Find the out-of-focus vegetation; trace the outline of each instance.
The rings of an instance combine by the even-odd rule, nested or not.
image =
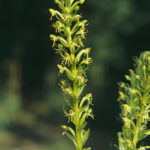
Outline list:
[[[64,100],[61,92],[58,86],[58,71],[56,65],[59,59],[52,49],[52,44],[49,39],[49,34],[53,32],[52,25],[48,11],[49,8],[55,8],[56,6],[52,0],[41,1],[39,0],[15,0],[11,1],[0,1],[1,23],[0,52],[0,145],[1,149],[6,150],[73,150],[72,144],[66,138],[61,136],[61,132],[60,125],[65,123],[63,112]],[[150,1],[146,0],[118,0],[114,1],[108,0],[87,0],[81,9],[83,15],[89,22],[88,31],[89,31],[85,45],[92,47],[91,54],[94,61],[89,70],[88,75],[89,79],[86,91],[91,91],[93,94],[94,104],[93,108],[95,116],[95,120],[90,121],[91,135],[89,143],[94,149],[103,149],[101,150],[116,149],[112,146],[117,143],[117,131],[121,129],[121,123],[119,115],[120,110],[116,100],[118,96],[118,87],[117,82],[124,80],[124,74],[128,73],[128,68],[133,68],[131,64],[133,65],[132,56],[138,56],[141,51],[150,49],[149,37],[150,29],[150,8]]]
[[[146,51],[141,53],[139,58],[137,57],[136,56],[135,63],[135,68],[134,70],[130,69],[129,71],[129,75],[125,75],[127,81],[128,80],[129,84],[127,83],[121,82],[119,85],[119,96],[118,101],[120,102],[122,123],[123,121],[122,131],[118,133],[118,139],[119,145],[118,143],[119,149],[129,150],[132,149],[138,150],[141,149],[149,149],[150,145],[149,144],[145,144],[145,139],[150,135],[149,131],[150,131],[148,126],[150,119],[149,112],[150,114],[150,51]],[[142,140],[142,144],[140,144],[141,142]]]

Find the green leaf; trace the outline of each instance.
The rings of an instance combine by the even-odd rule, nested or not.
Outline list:
[[[65,125],[60,126],[65,130],[63,133],[63,135],[66,135],[72,142],[73,140],[74,145],[76,146],[77,145],[75,131],[70,127],[68,127]]]
[[[82,130],[86,127],[87,123],[85,120],[83,124],[82,122],[82,125],[80,124],[79,132],[80,131]]]
[[[67,41],[68,40],[66,40],[63,38],[59,36],[57,36],[58,40],[62,43],[60,44],[64,45],[65,47],[69,47],[69,45]]]
[[[88,140],[90,132],[90,129],[89,129],[86,131],[85,132],[83,135],[82,139],[82,143],[84,146],[87,140]]]
[[[65,68],[66,73],[67,77],[71,80],[74,80],[74,77],[71,71],[66,67]]]
[[[146,132],[141,132],[139,135],[139,141],[140,141],[147,137],[148,135],[144,133]]]
[[[137,149],[139,150],[146,150],[146,147],[141,147],[139,148]]]
[[[73,142],[76,147],[77,145],[76,139],[69,133],[65,132],[64,133],[63,131],[63,135],[65,135]]]
[[[84,113],[81,118],[80,121],[80,125],[81,127],[84,123],[87,116],[86,113]]]
[[[150,128],[148,131],[147,129],[144,133],[144,134],[149,136],[150,134]]]
[[[79,88],[78,89],[78,98],[80,96],[84,89],[86,85],[84,85]]]

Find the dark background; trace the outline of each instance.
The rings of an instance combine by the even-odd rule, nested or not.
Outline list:
[[[55,52],[52,48],[52,43],[49,38],[49,34],[55,33],[51,26],[50,15],[48,11],[49,8],[58,9],[52,0],[0,0],[0,148],[4,150],[74,150],[72,143],[65,137],[61,135],[61,131],[60,124],[68,123],[63,113],[64,100],[60,89],[58,85],[59,79],[57,65],[60,61],[60,57]],[[88,145],[92,146],[96,150],[100,150],[117,149],[113,146],[117,143],[117,132],[121,130],[121,123],[119,115],[120,111],[117,101],[118,93],[118,82],[125,81],[124,75],[128,73],[129,68],[133,68],[133,56],[138,56],[143,51],[150,50],[150,42],[149,38],[150,32],[150,1],[148,0],[98,0],[86,0],[85,4],[81,6],[80,12],[89,22],[87,39],[85,41],[85,47],[92,47],[91,55],[93,62],[90,67],[88,73],[88,85],[85,92],[93,92],[93,109],[95,116],[95,120],[88,120],[88,125],[91,129],[91,134]]]

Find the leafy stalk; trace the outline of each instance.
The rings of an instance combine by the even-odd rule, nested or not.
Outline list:
[[[50,37],[53,42],[53,48],[61,55],[62,59],[62,63],[58,65],[60,75],[61,74],[66,73],[67,79],[60,81],[60,85],[62,90],[67,96],[67,100],[68,107],[64,111],[65,114],[69,121],[72,125],[70,127],[65,125],[61,126],[64,130],[63,134],[67,135],[73,142],[76,150],[89,150],[92,148],[83,148],[89,136],[90,130],[86,128],[87,123],[86,121],[88,117],[93,117],[92,109],[90,107],[92,104],[92,93],[88,94],[81,99],[81,95],[86,85],[87,80],[86,73],[88,66],[93,60],[89,57],[90,48],[84,48],[83,41],[87,32],[85,26],[87,26],[87,20],[81,20],[82,16],[78,14],[79,5],[84,3],[84,0],[55,0],[55,3],[58,4],[59,10],[49,9],[51,15],[51,19],[55,16],[56,20],[53,26],[55,28],[57,35],[50,34]]]
[[[123,123],[122,132],[118,132],[119,144],[119,150],[143,150],[150,149],[150,145],[146,146],[140,145],[140,141],[144,141],[145,138],[150,135],[150,129],[148,129],[148,124],[150,120],[150,51],[146,51],[141,54],[140,57],[135,59],[135,71],[131,70],[128,71],[130,71],[130,75],[125,75],[126,78],[129,82],[129,84],[125,83],[120,83],[120,90],[119,92],[120,96],[118,99],[121,105],[121,117],[123,121]]]

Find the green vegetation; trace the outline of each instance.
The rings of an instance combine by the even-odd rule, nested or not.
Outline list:
[[[68,80],[61,80],[60,85],[63,92],[67,95],[66,100],[68,108],[64,110],[65,116],[68,117],[68,121],[73,124],[73,129],[71,126],[61,125],[64,130],[63,134],[67,135],[73,142],[76,150],[89,150],[92,148],[83,148],[88,138],[90,133],[90,129],[85,129],[87,124],[86,120],[89,116],[93,118],[92,110],[90,107],[92,104],[92,94],[90,93],[85,96],[81,98],[82,93],[85,87],[87,82],[86,71],[88,67],[92,60],[89,56],[90,48],[82,48],[84,47],[83,43],[83,39],[85,39],[85,35],[87,32],[85,26],[87,26],[87,20],[81,20],[82,16],[78,14],[79,4],[83,4],[85,0],[80,0],[76,1],[72,0],[54,0],[58,5],[60,9],[60,12],[53,9],[49,9],[52,17],[51,18],[55,16],[57,20],[53,25],[56,31],[60,35],[55,35],[51,34],[50,37],[53,42],[53,46],[57,53],[59,53],[62,57],[62,63],[58,65],[60,75],[61,74],[66,73]]]
[[[143,144],[139,144],[139,142],[144,140],[146,137],[150,135],[150,129],[148,129],[148,124],[150,120],[150,115],[149,117],[150,111],[150,51],[146,51],[141,54],[140,57],[135,59],[135,70],[128,70],[130,71],[130,75],[125,75],[126,79],[130,82],[130,84],[124,83],[120,83],[120,90],[119,92],[120,96],[118,100],[121,104],[121,117],[123,121],[123,123],[122,132],[118,132],[119,140],[119,150],[143,150],[150,149],[150,145],[148,146],[144,146]]]
[[[62,131],[60,124],[70,126],[75,132],[75,126],[71,120],[72,108],[66,104],[59,86],[57,84],[60,79],[57,72],[57,63],[68,68],[71,72],[71,64],[69,68],[67,63],[61,64],[62,59],[53,50],[52,43],[49,38],[49,34],[55,33],[52,26],[58,20],[54,15],[52,21],[49,20],[51,16],[48,11],[50,7],[57,10],[63,14],[62,10],[56,4],[53,0],[42,1],[38,0],[26,1],[28,0],[15,0],[11,1],[0,1],[2,15],[1,20],[0,63],[0,149],[5,150],[75,150],[71,140],[61,135]],[[150,29],[150,1],[132,0],[88,0],[82,5],[76,5],[81,8],[75,13],[81,15],[88,21],[88,29],[85,25],[85,32],[89,31],[83,46],[79,51],[88,47],[92,49],[89,56],[94,60],[90,65],[90,71],[85,72],[88,77],[88,86],[86,86],[79,98],[79,102],[89,91],[92,95],[94,102],[92,109],[95,115],[94,120],[89,118],[86,129],[90,128],[91,132],[87,143],[84,147],[90,146],[95,150],[117,150],[113,147],[114,143],[118,143],[117,132],[121,131],[120,135],[124,140],[121,129],[123,120],[119,118],[120,109],[117,101],[118,93],[118,87],[116,83],[120,81],[124,81],[124,74],[127,72],[128,68],[132,68],[133,61],[132,56],[138,56],[144,50],[150,49],[149,35]],[[142,140],[137,142],[137,149],[143,146],[150,146],[150,135]],[[66,99],[70,102],[74,100],[68,95],[64,94]],[[66,72],[64,71],[60,78],[66,80]],[[66,39],[63,32],[55,34]],[[59,41],[55,41],[55,49],[58,49]],[[72,80],[68,79],[68,83],[73,89]],[[63,106],[67,116],[64,119]],[[147,123],[147,130],[150,129],[150,123]],[[82,55],[81,60],[87,57]],[[119,101],[125,104],[126,103],[121,100]],[[74,21],[71,27],[75,25]],[[70,117],[69,123],[67,117]],[[68,47],[66,52],[69,52]]]
[[[21,108],[21,96],[20,81],[21,79],[19,69],[19,61],[18,63],[15,59],[8,64],[6,65],[7,75],[7,83],[6,81],[5,85],[1,86],[0,91],[0,125],[0,131],[4,130],[5,129],[11,124],[15,121],[17,115]]]

